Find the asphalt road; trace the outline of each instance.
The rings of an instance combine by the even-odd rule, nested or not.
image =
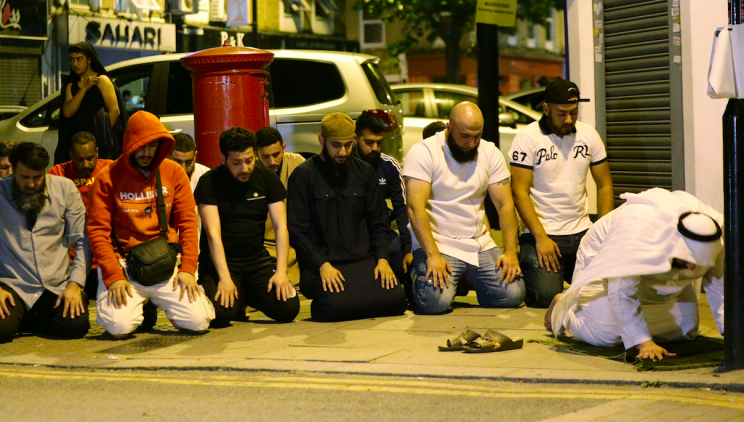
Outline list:
[[[484,380],[386,377],[334,374],[258,372],[187,371],[70,370],[0,365],[0,400],[4,421],[155,421],[362,421],[503,421],[582,420],[604,420],[613,415],[627,415],[627,408],[635,408],[638,418],[663,415],[675,411],[686,416],[697,414],[708,415],[720,421],[743,416],[744,396],[713,391],[585,385],[499,382]],[[689,420],[677,417],[675,421]]]

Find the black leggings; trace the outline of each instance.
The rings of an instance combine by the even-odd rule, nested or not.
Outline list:
[[[0,343],[11,342],[19,330],[22,322],[28,317],[38,317],[39,329],[43,334],[58,338],[75,339],[84,337],[90,328],[88,308],[88,301],[86,295],[82,291],[84,309],[84,313],[72,319],[68,310],[68,316],[63,318],[64,302],[56,310],[54,307],[59,296],[46,289],[29,311],[18,294],[11,288],[4,283],[0,283],[0,288],[11,294],[15,302],[15,307],[6,300],[6,304],[10,311],[10,315],[0,320]]]
[[[303,295],[312,299],[311,308],[311,315],[313,320],[324,322],[329,322],[378,317],[400,315],[406,311],[406,301],[404,292],[400,283],[392,289],[384,289],[379,280],[374,279],[374,270],[376,263],[372,256],[354,262],[338,263],[331,263],[335,268],[341,272],[346,281],[343,284],[344,290],[340,292],[329,292],[323,291],[322,283],[318,269],[312,271],[301,268],[300,289]]]
[[[238,290],[238,300],[232,307],[226,308],[219,304],[219,300],[214,301],[219,281],[219,277],[211,259],[207,262],[200,262],[198,283],[203,286],[206,294],[215,307],[215,319],[211,322],[211,327],[223,327],[229,325],[229,323],[243,317],[246,305],[261,311],[268,317],[279,322],[292,322],[298,314],[300,306],[298,295],[285,301],[277,300],[275,287],[267,293],[269,279],[273,276],[277,261],[266,252],[264,256],[242,262],[236,262],[228,261],[228,267],[233,282]]]

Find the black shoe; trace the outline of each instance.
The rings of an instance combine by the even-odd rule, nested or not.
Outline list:
[[[142,324],[138,328],[137,332],[148,332],[152,331],[157,322],[158,314],[158,309],[152,302],[148,302],[143,305],[143,316],[144,318]]]

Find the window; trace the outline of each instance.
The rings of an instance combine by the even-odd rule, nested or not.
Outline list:
[[[45,105],[34,111],[21,120],[21,124],[26,127],[31,128],[47,127],[47,119],[48,109],[51,108],[49,103],[45,104]],[[58,97],[58,98],[62,98],[62,94]],[[57,101],[57,106],[59,109],[59,105]],[[52,103],[56,103],[53,100]]]
[[[423,118],[427,117],[423,90],[419,89],[413,89],[409,90],[396,90],[396,98],[400,99],[404,117],[418,117]]]
[[[385,24],[379,19],[371,17],[371,16],[363,11],[360,11],[360,43],[362,48],[374,48],[383,47],[385,44]]]
[[[70,0],[70,6],[74,8],[77,7],[86,8],[90,8],[90,0]]]
[[[537,26],[535,25],[529,25],[527,31],[527,35],[526,46],[529,48],[536,48],[537,46]]]
[[[313,9],[309,3],[305,0],[283,0],[279,2],[280,12],[280,23],[280,31],[287,32],[301,32],[312,29],[310,18]]]
[[[361,65],[375,93],[377,99],[382,103],[388,105],[392,105],[396,104],[397,100],[386,79],[376,63],[373,61],[368,61]]]
[[[478,100],[477,96],[471,95],[464,93],[448,91],[435,90],[434,93],[437,110],[437,118],[444,119],[448,119],[452,109],[456,105],[464,101],[469,101],[477,104]]]
[[[518,111],[510,107],[506,107],[502,105],[500,107],[500,113],[507,113],[511,114],[514,118],[514,123],[521,125],[526,125],[531,123],[536,120],[528,115]]]
[[[132,67],[128,67],[117,72],[113,72],[111,76],[113,81],[119,89],[126,109],[130,116],[136,112],[145,109],[147,93],[150,77],[152,73],[153,65],[149,64]]]
[[[346,87],[343,79],[336,65],[332,63],[292,59],[275,59],[269,67],[270,81],[274,107],[278,108],[301,107],[330,101],[342,98],[346,93]]]
[[[193,114],[193,102],[192,95],[193,89],[190,71],[183,67],[179,61],[172,61],[169,67],[168,86],[166,108],[165,115]]]
[[[546,19],[545,30],[546,35],[545,38],[545,49],[550,50],[554,50],[556,46],[555,45],[555,32],[554,17],[549,17],[551,18]]]

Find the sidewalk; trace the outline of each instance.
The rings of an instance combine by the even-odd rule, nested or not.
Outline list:
[[[182,335],[173,328],[162,313],[153,333],[137,334],[128,340],[114,341],[94,322],[87,337],[80,340],[52,340],[31,336],[21,337],[8,344],[0,345],[0,364],[12,364],[105,369],[127,368],[148,369],[164,368],[173,369],[257,370],[396,375],[423,377],[468,377],[529,382],[571,382],[639,385],[646,381],[658,381],[671,386],[744,391],[744,370],[718,374],[714,368],[661,372],[637,372],[631,365],[595,357],[563,352],[541,344],[525,342],[524,349],[488,354],[466,354],[458,352],[438,352],[437,345],[468,327],[482,334],[488,329],[497,329],[512,337],[518,336],[528,340],[547,335],[542,325],[544,310],[523,307],[518,309],[486,309],[475,306],[475,297],[473,293],[467,297],[458,298],[458,306],[450,314],[438,316],[416,315],[409,311],[404,316],[335,323],[310,322],[309,301],[303,299],[301,313],[293,324],[276,324],[257,312],[248,313],[251,320],[199,336]],[[704,295],[701,299],[701,333],[711,336],[718,335]]]

